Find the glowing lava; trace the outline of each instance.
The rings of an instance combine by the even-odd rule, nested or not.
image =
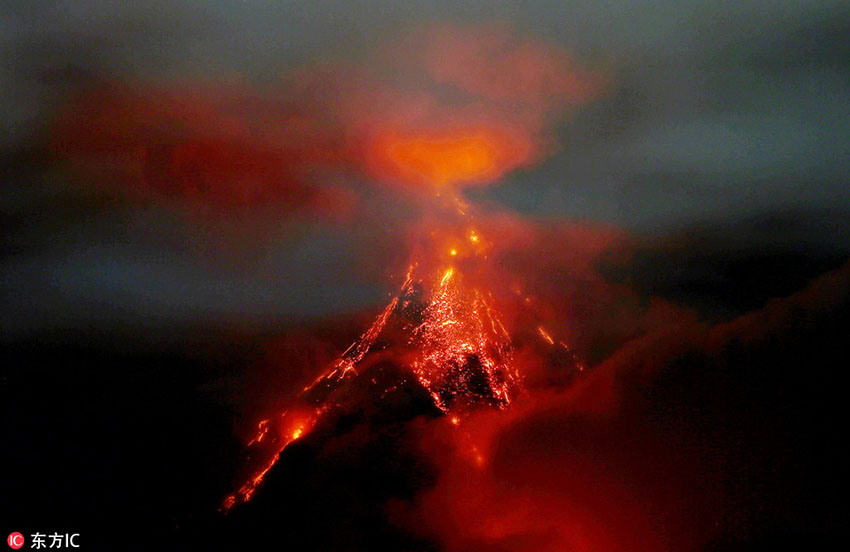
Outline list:
[[[284,411],[274,423],[278,433],[271,438],[273,453],[256,473],[233,494],[227,497],[222,506],[222,510],[227,511],[239,502],[245,502],[251,499],[256,489],[270,469],[274,466],[285,448],[300,438],[314,426],[317,420],[326,409],[321,407],[314,410],[292,410]],[[262,442],[268,434],[271,426],[271,419],[264,419],[258,423],[258,432],[249,444],[249,446]]]
[[[450,267],[441,276],[430,301],[424,309],[421,322],[412,329],[412,343],[416,352],[411,363],[411,368],[423,386],[431,393],[437,407],[446,412],[457,404],[483,402],[503,406],[509,404],[513,390],[519,390],[520,378],[516,369],[511,367],[511,339],[482,290],[464,284],[462,276]]]

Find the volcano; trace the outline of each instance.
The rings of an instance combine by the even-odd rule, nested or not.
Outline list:
[[[490,257],[494,243],[478,229],[469,205],[452,193],[439,196],[414,238],[413,256],[398,292],[368,328],[320,376],[302,390],[292,405],[280,414],[261,420],[245,454],[254,471],[240,488],[225,499],[221,509],[226,512],[251,499],[286,449],[318,426],[370,402],[382,412],[382,418],[410,419],[418,415],[437,416],[450,415],[453,424],[460,424],[465,413],[477,408],[507,408],[524,390],[523,375],[514,357],[516,332],[512,333],[503,322],[489,283],[499,280]],[[551,360],[557,356],[556,369],[570,373],[583,370],[583,365],[564,342],[555,340],[542,326],[535,327],[537,351]]]

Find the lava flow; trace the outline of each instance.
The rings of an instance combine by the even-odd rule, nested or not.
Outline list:
[[[250,499],[265,476],[288,446],[305,435],[328,413],[346,403],[358,377],[387,359],[391,359],[394,380],[378,390],[385,395],[401,383],[420,386],[425,391],[437,413],[452,414],[453,424],[465,410],[481,405],[505,409],[523,389],[522,378],[514,360],[514,343],[498,311],[488,283],[498,281],[489,257],[494,245],[475,223],[470,207],[451,190],[444,187],[427,209],[428,214],[414,240],[412,260],[399,291],[368,329],[319,377],[301,391],[296,400],[296,406],[275,417],[261,421],[249,446],[265,460],[239,489],[224,501],[223,511]],[[463,170],[445,169],[444,144],[434,150],[441,174],[455,173],[468,177],[469,162],[463,161]],[[543,346],[554,346],[553,338],[541,327],[539,331]],[[416,156],[416,167],[421,169],[429,156]],[[375,384],[374,371],[367,376]],[[456,157],[463,160],[462,151]],[[492,170],[485,166],[484,174]]]

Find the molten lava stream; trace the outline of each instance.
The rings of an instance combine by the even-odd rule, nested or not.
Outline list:
[[[279,434],[273,437],[274,452],[261,468],[233,494],[228,496],[221,507],[226,512],[238,503],[249,501],[267,473],[276,463],[280,455],[290,444],[299,439],[313,428],[316,422],[323,412],[324,408],[319,408],[312,411],[284,411],[274,425]],[[258,426],[258,433],[249,443],[249,447],[264,441],[268,435],[270,428],[270,419],[263,419]]]

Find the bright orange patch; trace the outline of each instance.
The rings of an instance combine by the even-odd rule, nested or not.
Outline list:
[[[489,128],[470,130],[448,130],[420,133],[406,133],[390,132],[382,135],[375,141],[372,154],[380,175],[410,184],[438,188],[463,184],[473,184],[491,181],[527,160],[531,149],[526,140]]]

